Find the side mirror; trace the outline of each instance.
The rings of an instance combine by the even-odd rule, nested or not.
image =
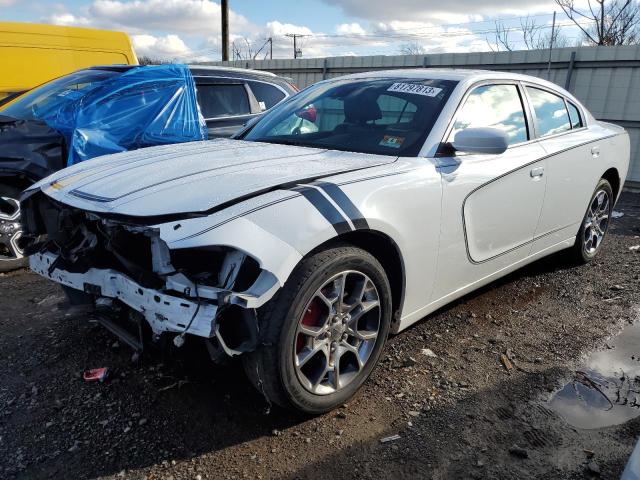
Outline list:
[[[306,120],[312,123],[315,123],[317,119],[317,110],[313,105],[309,105],[303,109],[296,111],[295,115],[302,119]]]
[[[459,131],[455,136],[452,145],[454,149],[458,152],[477,154],[501,154],[505,152],[509,144],[509,140],[507,135],[504,131],[494,128],[482,127],[484,128],[469,128]]]

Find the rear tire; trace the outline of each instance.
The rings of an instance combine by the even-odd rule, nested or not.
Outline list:
[[[248,377],[258,391],[280,406],[310,414],[322,414],[344,403],[354,395],[372,372],[380,357],[389,332],[392,306],[389,282],[382,266],[372,255],[361,249],[349,246],[341,246],[313,253],[301,261],[278,294],[258,311],[258,319],[262,335],[261,344],[255,351],[242,355],[243,364]]]
[[[605,178],[600,180],[592,196],[587,209],[570,255],[575,264],[586,264],[595,258],[599,252],[609,227],[613,210],[614,198],[612,188],[609,182]]]
[[[13,186],[0,184],[0,226],[0,272],[8,272],[28,265],[28,259],[22,256],[22,252],[19,248],[16,241],[20,237],[22,230],[20,223],[19,198],[21,190]]]

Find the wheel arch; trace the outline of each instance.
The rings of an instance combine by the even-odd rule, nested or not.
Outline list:
[[[389,280],[392,297],[392,323],[394,327],[399,321],[404,301],[406,281],[406,273],[404,261],[401,251],[396,242],[388,235],[380,231],[367,229],[360,229],[336,236],[320,244],[306,255],[312,254],[312,253],[346,243],[366,251],[376,258],[381,264]]]
[[[620,176],[618,170],[614,167],[607,169],[603,174],[601,178],[602,178],[608,181],[611,185],[613,191],[614,197],[617,201],[621,190],[621,183]]]
[[[35,182],[24,174],[14,173],[0,172],[0,186],[6,186],[18,189],[21,191],[27,188]]]

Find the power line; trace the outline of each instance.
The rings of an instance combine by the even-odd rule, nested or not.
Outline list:
[[[311,34],[304,34],[288,33],[283,36],[293,38],[294,59],[299,58],[297,57],[302,55],[302,51],[297,48],[297,38],[301,38],[305,37],[312,36]]]
[[[467,22],[454,23],[433,25],[421,27],[393,28],[393,32],[394,31],[416,30],[421,29],[430,29],[444,27],[448,27],[466,25],[478,24],[487,23],[502,22],[514,20],[518,20],[539,18],[546,17],[551,17],[554,13],[548,13],[546,14],[528,15],[524,16],[502,17],[495,17],[490,19]]]
[[[479,35],[491,33],[494,33],[498,30],[494,29],[476,30],[470,30],[463,32],[449,31],[420,34],[421,33],[408,33],[404,34],[388,33],[352,34],[310,34],[305,36],[313,38],[350,38],[354,39],[365,38],[419,38],[427,39],[429,38],[452,37],[475,35]],[[510,32],[523,31],[522,26],[514,26],[512,27],[507,27],[501,30],[503,32]],[[556,23],[556,28],[563,27],[576,26],[574,21],[563,23]],[[543,25],[536,27],[539,29],[550,29],[553,25]],[[588,25],[594,22],[590,21],[588,22],[578,22],[579,25]]]
[[[458,31],[446,31],[415,33],[395,33],[398,29],[391,32],[386,32],[362,34],[299,34],[289,33],[282,35],[271,35],[270,52],[272,52],[272,43],[274,38],[293,38],[294,46],[294,59],[302,55],[297,39],[306,37],[312,40],[317,40],[338,38],[356,40],[376,39],[385,40],[426,40],[436,38],[452,38],[474,36],[480,37],[490,35],[495,35],[499,30],[495,28],[490,29]],[[215,52],[215,49],[203,49],[176,56],[173,58],[194,58]],[[499,32],[508,33],[524,31],[523,27],[520,25],[502,28]],[[351,46],[358,47],[364,44],[357,42],[351,42],[333,46],[336,48],[343,48]],[[555,28],[576,26],[575,22],[570,21],[556,23]],[[477,24],[490,22],[486,20],[456,24],[447,24],[451,26],[459,26],[471,24]],[[554,14],[541,14],[527,17],[511,17],[510,20],[549,16]],[[553,25],[539,25],[537,30],[552,29]],[[443,28],[446,24],[424,28],[434,29]],[[581,25],[591,25],[592,21],[576,22]],[[246,40],[250,44],[256,43]],[[501,21],[497,19],[492,21]]]

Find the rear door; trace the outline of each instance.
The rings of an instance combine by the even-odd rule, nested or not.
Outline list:
[[[288,95],[283,89],[276,85],[266,82],[255,80],[248,80],[247,83],[257,100],[261,110],[264,111],[270,109],[288,96]]]
[[[535,250],[539,251],[575,236],[597,182],[604,170],[598,158],[600,154],[600,146],[590,131],[585,126],[584,114],[579,107],[556,92],[532,84],[525,87],[527,95],[530,101],[535,121],[536,130],[539,141],[548,156],[547,163],[547,192],[536,235]]]
[[[257,100],[246,82],[241,80],[222,78],[196,77],[197,95],[198,102],[208,128],[209,138],[229,137],[237,131],[248,121],[262,112]]]
[[[442,223],[438,273],[439,283],[436,287],[435,298],[443,297],[454,290],[471,284],[527,257],[530,251],[544,198],[546,185],[544,150],[533,138],[527,106],[518,82],[491,82],[472,87],[458,109],[444,145],[452,142],[457,132],[472,127],[490,127],[503,130],[508,135],[510,146],[501,155],[451,154],[440,159],[443,182]]]

